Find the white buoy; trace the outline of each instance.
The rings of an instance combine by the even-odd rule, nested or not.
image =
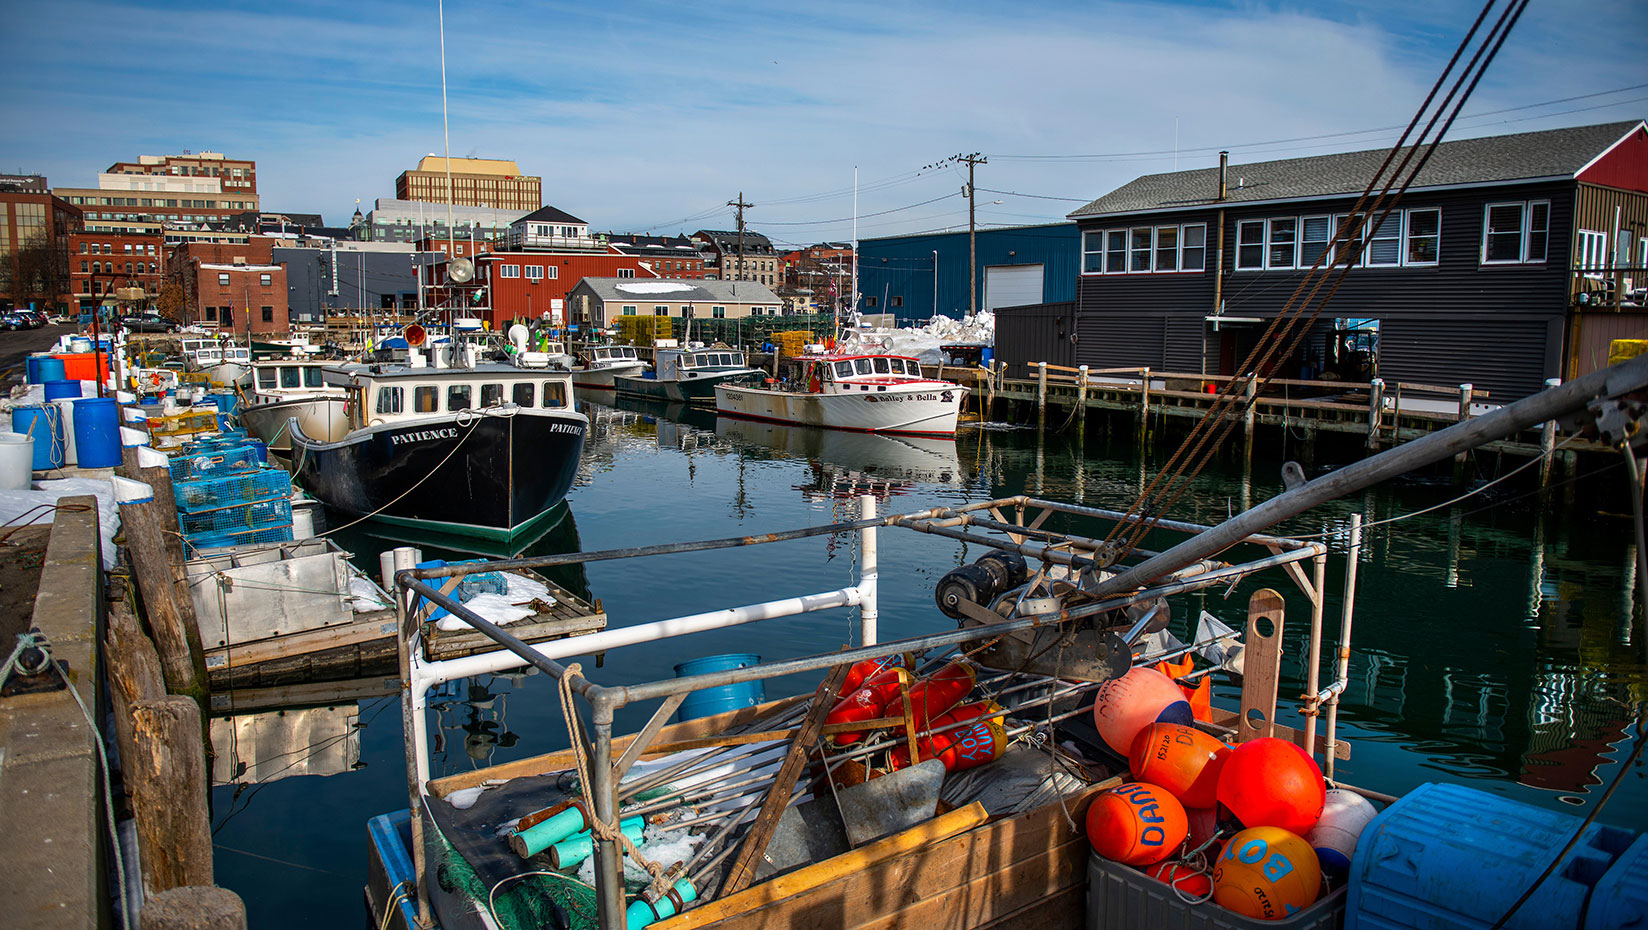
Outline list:
[[[1358,839],[1368,823],[1376,817],[1378,812],[1370,801],[1358,794],[1344,789],[1335,788],[1327,791],[1322,815],[1315,826],[1304,837],[1315,850],[1324,872],[1335,877],[1347,874]]]

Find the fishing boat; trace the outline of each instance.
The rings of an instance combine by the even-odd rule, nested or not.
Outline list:
[[[312,436],[297,418],[287,420],[295,475],[309,493],[327,505],[347,513],[389,521],[413,522],[452,532],[501,538],[527,533],[550,517],[575,478],[589,421],[573,409],[571,376],[563,371],[480,361],[473,345],[438,346],[433,367],[418,353],[405,364],[346,365],[324,368],[324,383],[344,392],[346,411],[341,437]]]
[[[265,442],[270,450],[285,454],[290,451],[291,441],[287,431],[288,420],[296,419],[306,435],[321,441],[333,441],[341,438],[346,428],[345,393],[343,388],[325,383],[324,369],[335,362],[287,359],[252,362],[253,375],[249,395],[239,412],[239,418],[248,431]]]
[[[243,387],[249,383],[252,358],[250,349],[223,340],[213,339],[183,339],[183,346],[185,370],[205,374],[212,385],[226,388]]]
[[[645,373],[651,368],[650,364],[640,358],[635,347],[626,345],[594,345],[586,347],[581,353],[579,361],[573,368],[573,383],[578,389],[614,390],[614,379],[619,376],[634,378],[644,378]]]
[[[613,386],[618,393],[671,402],[705,405],[715,405],[717,385],[752,382],[761,378],[761,371],[747,367],[746,355],[740,350],[718,345],[710,347],[669,347],[657,349],[655,353],[656,372],[645,377],[633,375],[614,375]]]
[[[954,437],[959,412],[969,389],[955,383],[925,377],[916,358],[885,353],[847,354],[829,352],[799,356],[794,360],[799,370],[796,378],[768,385],[722,384],[714,389],[718,414],[829,429],[921,436]]]

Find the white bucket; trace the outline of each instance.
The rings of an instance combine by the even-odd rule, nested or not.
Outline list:
[[[90,339],[83,337],[72,337],[69,344],[71,352],[76,353],[82,353],[91,352],[93,347]]]
[[[64,466],[70,466],[76,465],[78,461],[73,425],[74,411],[73,402],[80,398],[63,398],[47,402],[57,406],[60,412],[59,417],[63,425],[64,435]]]
[[[0,432],[0,490],[29,490],[32,484],[33,450],[33,437],[13,432]]]

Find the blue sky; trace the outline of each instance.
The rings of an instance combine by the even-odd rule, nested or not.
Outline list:
[[[982,152],[980,223],[1046,223],[1140,174],[1214,164],[1220,147],[1237,163],[1387,145],[1416,108],[1479,7],[1451,0],[1369,2],[1003,3],[543,3],[447,0],[446,36],[452,154],[512,158],[544,180],[544,199],[604,230],[670,232],[731,226],[729,200],[744,191],[750,225],[787,244],[850,238],[854,166],[859,169],[861,237],[966,226],[961,168],[922,168],[957,152]],[[257,159],[264,209],[322,213],[332,223],[392,192],[395,175],[442,148],[438,33],[435,0],[361,0],[353,3],[3,1],[9,36],[0,104],[0,171],[42,171],[60,186],[95,186],[95,175],[116,160],[202,149]],[[1648,113],[1648,4],[1638,0],[1534,0],[1453,132],[1458,137],[1638,118]]]

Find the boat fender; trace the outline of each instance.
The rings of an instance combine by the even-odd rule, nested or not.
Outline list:
[[[839,700],[826,717],[826,725],[870,720],[885,716],[884,711],[891,699],[899,694],[900,676],[905,670],[895,667],[872,675],[856,690]],[[837,746],[853,745],[863,739],[866,734],[862,732],[843,732],[834,735],[833,740]]]
[[[929,729],[938,718],[965,699],[976,683],[976,673],[972,666],[958,662],[951,662],[931,675],[918,681],[910,690],[910,711],[914,722],[919,730]],[[901,714],[902,708],[894,705],[893,709]]]
[[[870,677],[884,670],[897,667],[913,669],[915,665],[915,656],[910,653],[902,653],[858,662],[850,667],[840,689],[842,694],[849,694],[856,690]]]
[[[1238,833],[1226,844],[1213,873],[1214,901],[1227,909],[1252,918],[1278,920],[1291,915],[1315,902],[1321,887],[1321,873],[1316,854],[1308,842],[1297,835],[1278,827],[1255,827]]]
[[[924,759],[939,758],[949,772],[962,771],[988,763],[1000,757],[1007,744],[1003,722],[1000,716],[1001,706],[993,701],[986,700],[957,706],[936,719],[933,724],[936,732],[919,739],[920,758]],[[896,770],[910,765],[908,747],[900,744],[890,752],[889,767]]]
[[[574,868],[580,865],[593,853],[594,845],[593,834],[586,829],[549,847],[547,854],[552,869],[562,871]],[[621,821],[620,826],[622,833],[638,846],[643,842],[645,823],[644,818],[638,816]]]
[[[649,902],[643,897],[638,898],[630,904],[626,911],[626,930],[641,930],[655,922],[671,917],[685,909],[685,905],[697,899],[696,890],[687,878],[682,878],[656,902]]]

